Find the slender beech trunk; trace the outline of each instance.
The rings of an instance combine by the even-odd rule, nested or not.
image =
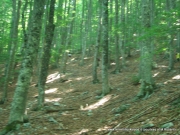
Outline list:
[[[154,24],[154,15],[155,17],[154,12],[155,8],[155,4],[154,0],[150,0],[150,24],[152,28]],[[153,59],[155,50],[154,45],[154,38],[151,36],[153,36],[151,33],[150,37],[151,43],[151,53],[152,57],[151,55],[152,61]],[[153,66],[153,65],[152,64],[152,66]]]
[[[101,41],[101,29],[102,29],[101,25],[102,11],[102,6],[101,2],[97,4],[99,5],[99,11],[98,26],[98,30],[97,39],[96,43],[94,56],[93,69],[93,83],[98,83],[99,81],[97,75],[97,68],[99,64],[99,58],[98,60],[99,52],[99,48]]]
[[[92,10],[91,7],[91,0],[88,2],[87,1],[88,5],[87,10],[88,8],[86,15],[86,20],[84,26],[86,28],[82,29],[85,31],[83,31],[82,44],[82,55],[80,63],[81,66],[85,65],[84,64],[84,58],[86,54],[87,44],[87,42],[89,38],[88,36],[90,32],[89,31],[90,25],[91,11]]]
[[[125,19],[125,2],[126,4],[125,0],[121,0],[121,18],[122,32],[121,40],[119,41],[121,41],[120,46],[121,55],[122,59],[122,67],[125,68],[125,43],[126,33],[125,24],[126,26],[125,22],[126,24]]]
[[[54,14],[55,4],[55,0],[51,0],[50,5],[50,7],[48,17],[48,23],[46,27],[45,34],[45,40],[46,40],[45,44],[43,48],[43,52],[42,55],[40,71],[39,75],[38,86],[38,94],[39,92],[38,101],[38,108],[41,109],[43,107],[44,103],[45,87],[46,80],[48,73],[48,68],[51,55],[51,51],[53,38],[54,30],[55,27],[54,22]]]
[[[109,14],[110,12],[109,21],[108,28],[109,26],[108,30],[109,29],[108,33],[109,31],[109,36],[108,45],[110,46],[114,44],[114,40],[115,40],[113,36],[113,22],[114,24],[113,19],[113,13],[114,15],[113,8],[114,10],[113,5],[114,0],[109,0]],[[108,67],[110,70],[111,66],[110,67],[111,64],[111,59],[113,55],[112,56],[112,51],[113,50],[109,49],[108,56]]]
[[[169,32],[169,40],[168,44],[169,48],[169,60],[168,71],[170,71],[174,69],[174,60],[175,62],[174,58],[175,54],[174,53],[175,50],[174,41],[173,42],[175,35],[172,31],[171,33],[172,30],[171,29],[172,24],[173,26],[172,19],[168,19],[168,25],[170,29]],[[170,11],[175,8],[175,1],[173,0],[166,0],[166,5],[167,11],[171,12]]]
[[[16,0],[13,0],[13,10],[11,26],[10,41],[9,45],[10,47],[9,53],[9,57],[6,68],[5,73],[5,80],[3,90],[3,94],[1,102],[4,103],[6,101],[7,97],[7,92],[9,80],[12,73],[13,68],[11,67],[14,67],[13,64],[15,60],[15,52],[17,47],[18,39],[18,28],[20,12],[21,5],[21,1],[19,0],[18,2],[18,6],[16,6],[17,2]]]
[[[127,40],[128,38],[127,42],[128,44],[126,48],[127,56],[127,57],[131,57],[131,53],[132,43],[131,45],[132,41],[131,38],[132,40],[131,36],[133,33],[133,26],[132,28],[134,22],[131,20],[130,19],[134,17],[132,17],[128,14],[126,16],[127,20],[126,18],[126,23],[130,25],[129,26],[127,36]],[[129,4],[127,4],[127,13],[131,13],[133,12],[132,9],[133,9],[133,5],[132,0],[129,0]]]
[[[60,22],[63,18],[62,14],[63,12],[63,2],[64,1],[60,0],[58,2],[58,7],[60,10],[58,14],[57,15],[57,25],[60,25],[58,26],[56,26],[55,31],[56,34],[53,36],[57,36],[55,37],[55,41],[57,52],[57,54],[55,58],[55,63],[56,67],[59,67],[59,63],[60,55],[58,55],[62,53],[62,49],[60,41],[61,39],[61,33],[60,35],[62,28],[60,27],[61,22]]]
[[[26,47],[25,47],[27,44],[28,37],[28,33],[29,29],[33,26],[31,26],[32,24],[31,19],[32,21],[33,4],[33,0],[26,0],[24,6],[22,10],[22,22],[21,20],[22,26],[23,36],[23,40],[21,48],[21,56],[24,56],[25,50]],[[27,16],[28,16],[28,21],[24,18]],[[26,27],[26,22],[28,22],[28,24]],[[27,13],[28,11],[29,10],[29,13]],[[29,8],[28,7],[29,4]]]
[[[108,47],[108,0],[103,0],[102,3],[102,95],[105,95],[109,93],[110,91],[109,83],[108,72],[108,50],[109,52]]]
[[[119,23],[118,19],[119,21],[119,4],[118,0],[115,0],[115,28],[116,26],[115,35],[115,57],[116,67],[114,73],[116,74],[120,73],[120,61],[119,63],[120,59],[118,58],[120,58],[119,45],[119,33],[118,35],[119,28],[118,30],[119,24],[117,23]]]
[[[147,29],[148,31],[151,27],[150,5],[149,0],[142,0],[142,36],[144,36],[144,39],[142,40],[141,49],[140,73],[141,79],[141,85],[140,90],[137,96],[139,98],[145,98],[145,99],[149,97],[152,93],[154,88],[154,82],[153,80],[151,71],[152,67],[152,63],[151,46],[151,38],[145,36]]]
[[[76,0],[73,0],[72,5],[73,7],[72,12],[70,16],[71,18],[70,17],[70,22],[68,28],[67,27],[68,32],[67,30],[67,36],[65,44],[65,50],[63,60],[62,67],[62,71],[61,72],[65,74],[66,73],[66,69],[67,57],[67,53],[68,53],[66,49],[69,48],[70,48],[72,39],[73,30],[75,18],[76,12]]]
[[[177,53],[180,53],[180,29],[178,29],[177,38]]]
[[[10,109],[9,123],[11,123],[15,121],[23,121],[23,116],[25,112],[26,106],[27,96],[30,83],[32,75],[32,71],[33,67],[34,57],[37,53],[39,43],[41,26],[42,22],[42,17],[44,10],[44,8],[45,0],[35,0],[34,3],[34,7],[32,19],[32,24],[30,30],[29,28],[28,37],[28,41],[26,46],[25,44],[25,54],[22,61],[20,72],[18,77],[18,81],[16,86],[15,93],[13,98],[11,110]]]

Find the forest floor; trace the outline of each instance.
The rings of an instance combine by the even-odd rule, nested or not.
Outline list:
[[[126,68],[122,69],[122,72],[118,74],[110,74],[115,68],[112,61],[111,67],[109,70],[109,79],[112,89],[109,94],[100,99],[96,98],[102,89],[102,84],[92,84],[92,69],[93,57],[86,57],[84,66],[79,66],[78,55],[72,55],[72,57],[68,59],[67,68],[67,73],[64,75],[58,73],[58,69],[50,69],[46,85],[45,106],[44,110],[38,111],[33,111],[37,103],[38,90],[35,86],[37,82],[37,77],[35,74],[29,90],[27,105],[27,113],[29,117],[29,122],[23,124],[20,130],[14,132],[13,135],[90,135],[107,135],[110,131],[112,135],[180,135],[180,63],[176,62],[174,71],[167,72],[168,59],[163,59],[163,56],[156,56],[155,61],[157,63],[157,67],[152,71],[154,79],[158,88],[154,92],[149,98],[136,101],[133,100],[139,91],[140,85],[132,85],[132,76],[138,73],[139,57],[135,51],[132,56],[133,57],[126,58],[127,63]],[[16,82],[13,82],[9,87],[8,102],[0,106],[0,130],[2,130],[7,124]],[[101,68],[98,66],[98,77],[101,83]],[[163,127],[170,127],[167,129],[163,129]],[[0,97],[3,95],[1,90]]]

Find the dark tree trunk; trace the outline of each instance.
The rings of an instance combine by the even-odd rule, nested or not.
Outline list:
[[[7,97],[7,93],[8,85],[10,78],[11,74],[12,76],[12,71],[14,66],[13,66],[15,62],[15,52],[17,47],[18,39],[18,30],[19,20],[21,4],[21,1],[18,1],[18,6],[15,5],[17,4],[16,0],[13,0],[13,10],[11,26],[10,40],[9,47],[10,45],[9,50],[9,57],[6,68],[5,73],[5,78],[3,90],[3,94],[2,98],[1,103],[4,103],[6,101]]]
[[[108,72],[108,0],[102,0],[102,95],[105,95],[109,93],[110,91],[109,85]]]
[[[94,56],[93,69],[93,83],[98,83],[99,81],[97,75],[97,67],[99,66],[100,60],[98,57],[99,55],[99,48],[101,41],[101,28],[102,30],[101,25],[102,11],[102,5],[103,4],[99,3],[99,18],[98,22],[99,20],[98,25],[98,32],[97,39],[96,43]]]
[[[34,3],[34,7],[32,19],[32,26],[29,30],[28,37],[28,41],[26,46],[25,44],[25,51],[22,62],[19,77],[18,75],[18,80],[14,95],[10,112],[9,123],[11,123],[15,121],[23,121],[23,116],[25,112],[27,97],[29,87],[32,75],[32,71],[33,67],[32,67],[34,59],[34,57],[37,53],[39,43],[41,26],[42,22],[42,17],[44,10],[44,8],[45,0],[35,0]]]
[[[54,12],[55,4],[55,0],[51,0],[50,4],[50,8],[48,18],[49,16],[48,21],[48,23],[46,27],[45,36],[46,36],[45,39],[46,41],[44,46],[43,51],[41,62],[40,73],[39,72],[38,89],[39,94],[38,99],[38,108],[41,109],[39,108],[43,107],[44,102],[44,98],[45,86],[46,80],[48,73],[48,68],[51,55],[51,50],[53,38],[54,30],[55,27],[54,22]]]

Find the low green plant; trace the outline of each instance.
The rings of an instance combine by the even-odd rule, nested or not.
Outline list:
[[[133,85],[138,85],[140,82],[140,77],[138,75],[134,75],[131,77],[131,81]]]

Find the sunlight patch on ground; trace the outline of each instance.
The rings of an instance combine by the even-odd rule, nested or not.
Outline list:
[[[83,59],[86,60],[90,58],[86,57]]]
[[[159,73],[160,72],[156,73],[152,76],[155,77],[159,74]]]
[[[73,58],[69,61],[75,61],[75,58]]]
[[[81,108],[81,110],[90,110],[95,109],[102,105],[103,105],[108,101],[111,99],[111,95],[108,95],[106,96],[101,99],[96,103],[91,105],[84,108]]]
[[[71,135],[82,135],[84,133],[88,132],[90,130],[88,129],[82,129],[81,131],[73,134]]]
[[[60,78],[61,77],[63,77],[58,73],[60,72],[55,72],[57,73],[50,74],[47,78],[46,84],[47,83],[49,83],[54,81]]]
[[[57,90],[57,88],[53,88],[48,90],[47,91],[46,89],[45,94],[52,93],[56,92]]]
[[[114,63],[109,64],[113,66],[114,65],[116,65],[116,63],[112,62]]]
[[[91,76],[87,76],[85,77],[79,77],[74,80],[76,80],[80,81],[81,80],[89,79],[93,77]]]
[[[167,83],[174,82],[172,80],[168,80],[163,83],[165,84],[169,84]]]
[[[66,83],[73,82],[71,81],[73,80],[69,80],[65,82],[63,83]]]
[[[80,77],[78,78],[75,79],[77,80],[82,80],[84,78]]]
[[[56,72],[55,73],[48,75],[47,79],[53,78],[57,76],[57,75],[60,73]]]
[[[180,79],[180,75],[177,75],[175,76],[171,79],[176,80]]]
[[[162,65],[157,66],[160,68],[167,68],[169,66]]]
[[[63,93],[69,93],[74,91],[74,89],[71,89],[63,91]]]
[[[87,66],[87,68],[90,67],[92,67],[92,64],[91,64]]]
[[[97,129],[96,133],[97,132],[104,131],[105,130],[109,130],[110,132],[110,129],[113,129],[107,126],[103,127],[105,128],[101,128]]]
[[[61,101],[59,100],[63,98],[59,98],[47,99],[46,97],[45,101],[48,102],[50,102],[57,101],[55,102],[59,101]]]

